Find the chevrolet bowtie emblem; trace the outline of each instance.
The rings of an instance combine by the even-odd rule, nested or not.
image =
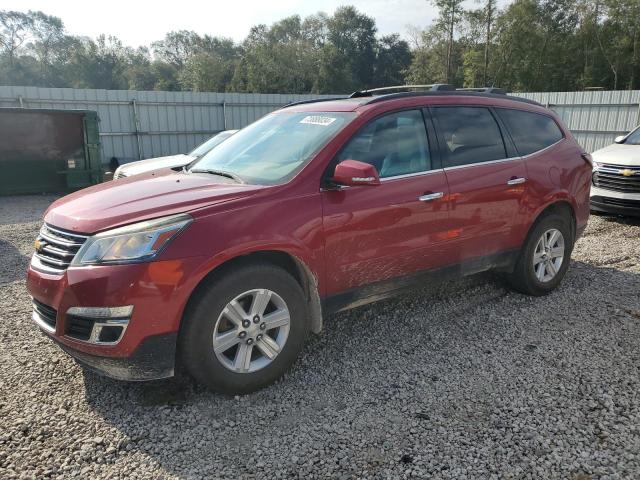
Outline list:
[[[618,173],[626,177],[629,177],[634,175],[635,174],[634,170],[628,169],[622,169],[624,170],[619,170]]]
[[[36,252],[40,252],[43,247],[44,247],[44,243],[40,240],[38,239],[36,240],[35,240],[34,244]]]

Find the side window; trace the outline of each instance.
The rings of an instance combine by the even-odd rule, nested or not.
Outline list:
[[[517,149],[520,155],[527,155],[543,149],[557,142],[563,138],[563,133],[553,119],[545,115],[518,110],[506,109],[497,109],[498,113],[506,125],[510,132]]]
[[[389,177],[431,170],[431,163],[425,125],[422,114],[419,110],[410,110],[386,115],[371,122],[354,135],[338,155],[336,163],[348,159],[361,161],[373,165],[378,171],[381,178]]]
[[[444,156],[443,161],[445,167],[459,166],[507,158],[504,142],[498,124],[489,110],[481,107],[436,107],[432,110],[444,142],[442,149]]]

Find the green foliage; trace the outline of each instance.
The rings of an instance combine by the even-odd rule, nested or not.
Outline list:
[[[103,36],[93,39],[68,35],[60,19],[41,12],[0,11],[0,84],[113,89],[216,91],[275,93],[346,93],[359,89],[408,83],[452,83],[459,86],[498,86],[514,91],[556,91],[600,87],[606,89],[640,89],[640,0],[514,0],[499,10],[497,0],[476,0],[475,6],[458,0],[425,0],[424,9],[436,7],[439,17],[423,31],[416,33],[412,47],[397,34],[378,37],[374,19],[350,6],[339,7],[332,16],[320,13],[303,18],[294,14],[271,25],[255,25],[242,43],[236,44],[230,39],[181,30],[170,32],[147,48],[135,49],[125,46],[115,37]]]
[[[413,53],[413,60],[408,72],[408,80],[430,83],[448,80],[459,86],[498,86],[514,91],[557,91],[578,90],[588,87],[598,87],[606,89],[640,89],[640,0],[514,0],[501,11],[497,9],[495,0],[477,0],[481,8],[467,11],[451,20],[455,1],[435,1],[441,15],[423,34],[420,43]],[[447,58],[451,58],[450,72],[447,76]],[[449,37],[453,23],[453,43]]]

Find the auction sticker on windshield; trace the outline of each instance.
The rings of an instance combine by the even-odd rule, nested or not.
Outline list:
[[[308,116],[302,119],[299,123],[305,124],[309,124],[327,126],[334,122],[336,118],[314,115],[316,116]]]

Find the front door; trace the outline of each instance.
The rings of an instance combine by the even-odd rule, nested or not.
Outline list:
[[[447,263],[448,190],[445,172],[432,160],[423,115],[420,110],[409,110],[380,116],[366,125],[351,139],[338,155],[333,164],[348,159],[361,161],[374,165],[382,178],[379,186],[353,186],[336,190],[326,190],[322,192],[326,271],[326,294],[330,296],[370,284],[403,276]]]

